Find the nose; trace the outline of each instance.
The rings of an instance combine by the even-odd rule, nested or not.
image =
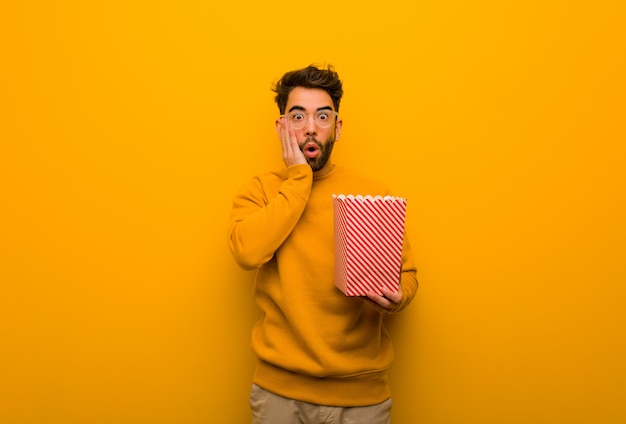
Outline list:
[[[309,117],[306,122],[304,129],[304,132],[306,136],[315,136],[317,133],[317,127],[315,123],[315,120],[310,117]]]

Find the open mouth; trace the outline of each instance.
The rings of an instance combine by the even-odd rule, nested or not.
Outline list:
[[[320,147],[316,142],[310,141],[311,142],[307,142],[303,147],[302,150],[305,156],[309,158],[315,158],[319,155],[320,151]]]

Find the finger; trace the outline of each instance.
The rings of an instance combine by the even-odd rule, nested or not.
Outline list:
[[[397,292],[393,292],[383,287],[382,292],[385,298],[389,299],[392,302],[396,304],[400,303],[402,299],[402,294],[400,290]]]
[[[293,144],[289,133],[290,127],[287,122],[287,121],[284,117],[280,122],[280,136],[282,148],[283,158],[285,162],[288,166],[292,164],[293,152]]]
[[[287,125],[287,137],[290,147],[292,153],[299,154],[301,153],[300,149],[295,132],[295,130],[289,125]]]
[[[391,306],[391,302],[388,299],[373,292],[368,292],[367,295],[368,298],[384,308],[388,308]]]
[[[283,151],[286,152],[289,148],[288,144],[287,123],[285,118],[280,119],[280,128],[279,135],[282,145]]]

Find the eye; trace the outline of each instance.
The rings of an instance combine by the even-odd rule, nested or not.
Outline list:
[[[305,119],[305,117],[303,113],[299,112],[296,112],[291,114],[291,120],[296,121],[300,121]]]
[[[325,121],[329,119],[330,119],[330,113],[328,112],[318,112],[317,115],[317,119],[321,121]]]

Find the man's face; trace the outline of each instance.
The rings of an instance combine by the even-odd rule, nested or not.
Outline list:
[[[332,125],[326,128],[318,126],[313,118],[316,112],[325,110],[334,111],[333,103],[329,94],[323,89],[312,89],[301,87],[296,87],[290,92],[285,111],[286,114],[294,111],[299,111],[304,112],[307,116],[305,127],[294,130],[301,150],[314,172],[321,170],[326,166],[330,166],[329,160],[334,144],[339,138],[342,122],[338,118],[336,122],[334,116],[332,118]]]

